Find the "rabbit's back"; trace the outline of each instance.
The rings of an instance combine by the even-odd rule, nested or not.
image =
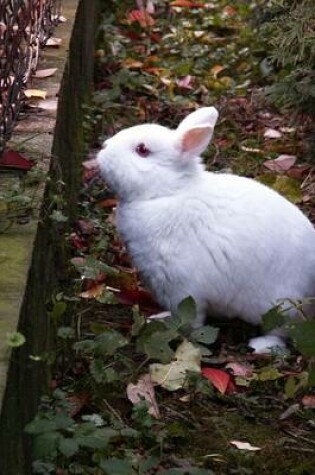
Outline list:
[[[199,178],[171,196],[120,204],[118,211],[118,227],[131,255],[143,278],[152,289],[161,305],[172,309],[185,297],[192,294],[203,311],[207,308],[213,313],[230,317],[239,316],[253,323],[258,323],[261,315],[280,298],[301,299],[315,294],[315,232],[311,224],[297,208],[272,190],[252,180],[231,175],[202,172]]]

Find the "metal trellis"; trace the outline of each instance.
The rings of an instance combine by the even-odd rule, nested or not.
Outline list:
[[[40,47],[44,46],[59,20],[61,8],[61,0],[0,0],[0,124],[0,156],[4,148],[6,142],[10,137],[20,109],[21,102],[23,98],[23,89],[32,71],[36,70]]]

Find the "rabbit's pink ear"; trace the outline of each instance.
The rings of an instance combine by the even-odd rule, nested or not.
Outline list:
[[[208,126],[203,127],[201,126],[199,127],[194,127],[187,130],[181,132],[180,135],[179,140],[181,151],[184,157],[189,158],[197,157],[205,150],[209,143],[211,139],[213,132],[213,128]]]
[[[176,131],[180,144],[181,149],[184,157],[195,157],[201,154],[207,147],[212,137],[215,124],[218,117],[218,111],[213,107],[205,107],[196,110],[187,116],[179,125]]]

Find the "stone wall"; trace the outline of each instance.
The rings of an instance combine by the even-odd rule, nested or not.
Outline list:
[[[50,189],[45,189],[41,217],[37,222],[32,222],[21,230],[17,227],[13,228],[5,235],[0,236],[0,255],[1,265],[7,266],[12,287],[8,306],[0,300],[0,387],[3,386],[0,422],[0,475],[19,475],[31,473],[31,446],[29,438],[24,434],[24,426],[35,416],[40,398],[49,380],[45,363],[29,357],[46,354],[49,350],[54,337],[54,329],[47,313],[47,303],[57,289],[58,261],[57,257],[60,253],[60,242],[58,232],[47,215],[47,209],[50,203],[50,194],[56,180],[61,178],[65,182],[64,195],[68,214],[74,211],[76,204],[81,171],[80,165],[85,153],[82,125],[83,119],[82,104],[89,100],[93,82],[93,71],[94,45],[97,22],[98,0],[64,0],[65,6],[69,3],[77,4],[76,16],[71,38],[68,59],[65,67],[59,99],[57,118],[52,149],[51,178]],[[26,344],[10,352],[10,348],[6,346],[6,331],[20,331],[26,338]],[[12,252],[7,252],[4,246],[12,247]]]

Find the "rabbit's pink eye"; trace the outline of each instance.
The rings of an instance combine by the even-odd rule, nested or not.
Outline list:
[[[146,157],[150,154],[150,150],[148,149],[144,143],[139,143],[136,148],[136,152],[142,157]]]

